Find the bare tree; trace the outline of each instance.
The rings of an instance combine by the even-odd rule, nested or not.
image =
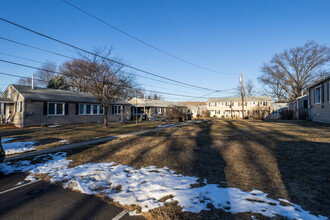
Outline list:
[[[66,61],[66,62],[60,66],[60,71],[62,75],[64,75],[70,87],[73,91],[84,92],[88,92],[90,91],[88,79],[85,72],[90,68],[90,61],[86,59],[77,59],[75,60]]]
[[[117,57],[111,57],[111,60],[100,58],[103,57],[110,58],[113,49],[102,48],[104,49],[96,49],[94,53],[96,55],[82,54],[80,60],[74,60],[66,63],[62,66],[61,71],[66,77],[70,79],[71,84],[79,91],[89,92],[95,96],[104,109],[104,125],[107,126],[107,115],[110,105],[117,102],[121,98],[125,99],[133,87],[134,79],[130,74],[126,74],[123,70],[124,65],[117,63],[122,61]],[[114,62],[110,60],[118,61]]]
[[[252,97],[257,95],[258,93],[256,89],[255,88],[253,81],[250,79],[248,79],[246,83],[244,85],[244,92],[243,90],[244,97]],[[240,96],[241,96],[241,84],[239,84],[236,89],[237,95]]]
[[[32,84],[32,79],[30,78],[20,78],[17,83],[20,85],[29,86],[33,85]]]
[[[167,119],[173,120],[174,118],[176,121],[176,122],[180,121],[180,118],[182,118],[182,119],[187,117],[187,113],[185,112],[184,108],[180,107],[181,106],[172,105],[172,106],[166,109],[166,115]]]
[[[265,83],[266,86],[274,85],[278,84],[281,89],[284,90],[286,96],[290,99],[294,99],[300,96],[306,91],[308,86],[319,78],[324,72],[323,66],[330,61],[330,48],[324,45],[320,45],[313,41],[309,41],[303,46],[284,50],[283,53],[275,54],[269,63],[264,63],[262,67],[263,75],[259,78],[261,82]]]
[[[260,79],[259,80],[266,85],[265,89],[264,90],[263,95],[271,95],[271,97],[275,98],[277,102],[282,103],[290,101],[285,91],[281,86],[279,82],[272,78],[267,76],[262,76],[258,78]]]
[[[37,71],[36,75],[36,79],[35,83],[36,85],[40,85],[46,87],[51,79],[57,74],[55,73],[57,69],[56,64],[52,62],[48,62],[44,64],[41,67],[42,70]]]

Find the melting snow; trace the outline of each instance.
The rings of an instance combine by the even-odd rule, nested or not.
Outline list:
[[[13,140],[15,139],[13,138],[3,138],[1,143],[5,151],[5,154],[8,155],[20,153],[28,151],[32,151],[35,150],[35,141],[17,142],[7,143]]]
[[[158,125],[159,128],[163,128],[173,126],[176,124],[166,124],[164,125]]]
[[[188,211],[197,213],[203,210],[208,210],[207,204],[211,203],[214,207],[234,214],[245,212],[259,213],[268,217],[274,217],[278,215],[294,219],[327,219],[326,217],[313,215],[306,211],[300,206],[283,199],[276,200],[268,198],[266,193],[258,190],[253,190],[249,193],[236,188],[223,188],[215,184],[207,184],[201,187],[192,188],[191,185],[196,183],[198,178],[180,175],[165,167],[159,168],[152,166],[139,169],[135,169],[127,165],[122,165],[114,163],[91,163],[77,166],[72,168],[68,168],[70,161],[66,159],[66,153],[57,153],[55,154],[43,155],[33,159],[32,162],[28,161],[22,161],[14,163],[7,162],[0,165],[0,171],[6,173],[25,171],[29,170],[30,174],[36,174],[46,173],[51,177],[50,182],[62,182],[63,187],[79,191],[88,194],[95,194],[100,193],[113,199],[123,205],[139,205],[143,212],[159,207],[164,206],[164,202],[158,201],[164,196],[173,195],[165,202],[172,202],[177,200],[179,205],[183,207],[183,211]],[[31,175],[26,180],[35,180]],[[280,202],[285,202],[287,205],[281,205]],[[130,214],[137,214],[135,211]]]

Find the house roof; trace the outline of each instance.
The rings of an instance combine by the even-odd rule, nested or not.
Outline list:
[[[168,107],[175,106],[186,107],[186,106],[181,104],[178,102],[173,102],[162,100],[156,100],[146,99],[145,101],[142,99],[136,99],[140,102],[136,103],[135,100],[135,98],[134,98],[129,101],[132,105],[133,105],[137,107]]]
[[[206,102],[179,102],[182,104],[188,106],[199,106],[206,105]]]
[[[271,103],[271,108],[283,108],[288,107],[288,104],[290,103]]]
[[[5,103],[14,103],[14,101],[12,99],[8,98],[0,98],[0,102]]]
[[[329,76],[325,78],[320,80],[308,87],[309,90],[311,88],[317,86],[320,84],[321,84],[326,81],[330,79],[330,76]]]
[[[242,101],[241,97],[225,97],[223,98],[210,98],[206,101],[209,102],[240,102]],[[271,98],[267,96],[261,96],[259,97],[246,97],[245,96],[244,101],[271,101]]]
[[[65,102],[75,102],[94,103],[98,103],[98,102],[92,94],[88,93],[71,91],[69,90],[64,90],[56,89],[44,88],[36,87],[32,90],[30,86],[27,86],[12,84],[13,88],[15,89],[26,99],[37,101],[44,101]],[[126,101],[122,100],[118,100],[115,104],[130,104]]]

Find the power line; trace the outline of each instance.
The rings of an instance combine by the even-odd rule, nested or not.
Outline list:
[[[1,40],[3,40],[13,43],[23,46],[31,48],[45,52],[59,56],[65,57],[71,59],[75,59],[75,58],[65,55],[58,53],[48,50],[47,50],[34,46],[20,42],[6,38],[2,37],[0,37]]]
[[[5,53],[0,52],[1,55],[3,55],[16,58],[25,60],[38,63],[41,64],[46,64],[46,63],[38,61],[31,59],[18,56]]]
[[[47,71],[52,72],[56,74],[62,74],[58,72],[50,70],[46,70],[42,68],[35,67],[23,64],[10,61],[0,59],[0,62],[8,63],[9,64],[16,65],[28,68],[44,71]],[[199,98],[204,98],[206,97],[201,97],[185,95],[170,93],[157,91],[153,90],[141,89],[142,91],[146,91],[156,93],[171,95],[178,96],[186,97]],[[108,84],[112,84],[112,85],[124,88],[131,88],[133,87],[123,86],[117,85],[113,83],[107,82]],[[18,76],[18,75],[2,73],[2,75],[6,75],[11,76],[20,77],[22,76]],[[28,77],[22,77],[23,78],[30,78]],[[46,81],[40,80],[38,81],[42,81],[44,82]]]
[[[78,10],[96,20],[117,31],[141,43],[164,54],[165,54],[173,58],[183,62],[207,71],[216,73],[230,75],[235,75],[230,73],[225,73],[214,70],[212,70],[208,68],[203,67],[199,65],[186,60],[175,55],[159,48],[148,43],[122,30],[92,14],[73,4],[65,0],[61,0],[65,3]]]
[[[204,97],[196,96],[192,96],[179,94],[163,92],[158,91],[154,90],[140,89],[143,91],[145,91],[155,93],[168,95],[177,96],[192,98],[196,98],[200,99],[201,98],[206,98]],[[14,77],[29,79],[31,79],[30,77],[26,77],[13,74],[6,73],[2,72],[0,72],[0,75],[4,75]],[[44,80],[38,79],[34,79],[42,82],[46,82]],[[125,86],[121,86],[119,87],[126,88],[130,88],[132,87]],[[113,85],[118,86],[118,85],[110,83]],[[54,71],[49,71],[52,72],[56,72]],[[2,61],[1,59],[0,61]],[[109,82],[108,84],[110,84]]]
[[[44,49],[28,44],[5,38],[0,36],[0,39],[6,41],[23,46],[31,48],[45,52],[59,56],[71,59],[77,59],[73,57],[72,57],[59,53]],[[127,72],[128,74],[137,76],[138,77],[155,81],[167,84],[176,85],[174,86],[179,86],[192,89],[192,87],[178,84],[166,81],[156,79],[144,76],[134,73]],[[21,57],[18,58],[27,60],[44,64],[47,64],[42,62],[41,62],[25,58]],[[4,55],[15,57],[17,57],[13,55],[6,54]],[[198,89],[200,90],[202,89],[196,88],[194,89]],[[203,88],[202,90],[204,90]]]
[[[4,18],[0,18],[0,20],[30,32],[46,38],[62,44],[83,52],[112,62],[137,71],[160,78],[170,81],[189,86],[206,90],[211,91],[218,91],[216,90],[198,86],[171,79],[148,71],[143,70],[139,68],[134,67],[130,65],[125,64],[109,58],[102,56],[84,49],[78,47],[60,40],[54,38],[41,33],[23,26],[5,19]]]

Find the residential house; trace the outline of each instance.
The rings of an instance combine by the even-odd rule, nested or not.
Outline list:
[[[43,88],[32,88],[27,86],[10,84],[0,98],[0,123],[12,123],[19,127],[39,125],[79,123],[94,122],[103,122],[104,118],[104,109],[98,102],[93,95],[89,93],[77,92],[66,90]],[[120,100],[115,103],[112,103],[108,112],[107,121],[112,122],[119,121],[123,115],[130,116],[131,104],[124,100]]]
[[[182,102],[180,103],[188,107],[188,113],[192,114],[193,119],[194,118],[199,118],[197,117],[202,116],[204,115],[206,110],[207,110],[206,106],[206,102]]]
[[[173,102],[161,100],[154,100],[150,99],[136,98],[136,97],[129,100],[130,105],[131,103],[132,105],[132,110],[131,108],[132,116],[137,115],[139,116],[145,114],[150,118],[151,117],[161,117],[165,116],[167,110],[170,108],[174,107],[174,106],[182,108],[185,112],[187,112],[187,108],[185,105],[181,104],[178,102]]]
[[[212,98],[208,99],[207,104],[207,108],[210,112],[210,117],[222,117],[227,118],[238,117],[242,117],[242,101],[240,97],[227,97],[225,98]],[[263,118],[269,114],[270,110],[271,102],[271,98],[267,96],[263,96],[259,97],[245,97],[244,104],[243,102],[244,108],[244,115],[250,117],[254,117]]]
[[[309,94],[309,118],[313,121],[328,123],[330,123],[330,76],[324,79],[319,81],[308,88]]]
[[[288,109],[288,103],[271,103],[270,110],[270,114],[265,118],[270,119],[281,119],[281,114],[283,111],[287,111]]]
[[[304,95],[299,97],[298,97],[294,100],[290,102],[289,101],[288,109],[292,111],[293,113],[293,119],[296,120],[303,120],[308,118],[308,95]]]

